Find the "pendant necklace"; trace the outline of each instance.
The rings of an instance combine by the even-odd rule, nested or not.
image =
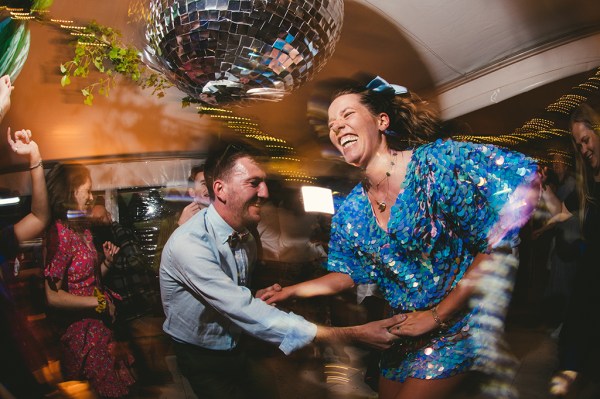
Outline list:
[[[370,197],[377,203],[377,208],[382,214],[387,209],[387,205],[386,200],[388,199],[389,191],[389,178],[393,169],[394,168],[397,154],[398,153],[394,152],[391,159],[389,168],[386,172],[384,177],[377,183],[375,185],[376,188],[379,189],[379,187],[383,181],[387,181],[386,195],[382,201],[377,200],[374,196]],[[368,195],[370,191],[369,188],[372,186],[368,178],[366,182],[368,187],[367,191]]]

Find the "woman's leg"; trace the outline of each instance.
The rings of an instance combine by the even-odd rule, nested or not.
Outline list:
[[[455,376],[439,379],[428,379],[430,380],[412,378],[408,378],[402,383],[393,381],[380,377],[379,394],[379,399],[443,399],[454,391],[464,379],[467,373],[462,373]]]

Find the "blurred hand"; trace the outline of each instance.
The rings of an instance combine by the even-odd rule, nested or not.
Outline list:
[[[191,217],[200,211],[200,207],[197,202],[192,202],[184,208],[180,217],[177,223],[181,226],[183,224],[188,221]]]
[[[278,292],[282,290],[282,288],[280,284],[275,283],[273,285],[257,291],[255,297],[263,300],[266,300],[262,297],[266,297],[267,294],[273,292]]]
[[[116,307],[112,298],[110,295],[105,295],[105,298],[107,302],[107,306],[106,310],[108,314],[110,320],[113,324],[116,320]]]
[[[14,88],[11,83],[9,75],[5,75],[0,78],[0,121],[4,117],[10,108],[11,104],[10,96],[12,91]]]
[[[105,257],[106,260],[110,263],[112,263],[114,259],[114,256],[119,252],[120,248],[112,243],[113,242],[106,241],[103,245],[103,250]]]
[[[418,336],[426,333],[438,328],[438,326],[432,314],[431,310],[426,310],[424,311],[417,311],[403,314],[405,317],[403,321],[393,326],[388,330],[396,336]]]
[[[395,333],[391,333],[392,327],[401,323],[406,319],[406,314],[399,314],[390,318],[376,321],[353,327],[357,331],[356,338],[357,340],[377,349],[388,349],[399,336]]]

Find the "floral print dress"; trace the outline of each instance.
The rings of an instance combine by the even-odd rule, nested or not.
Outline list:
[[[404,183],[392,209],[387,231],[378,226],[374,213],[362,184],[357,185],[342,204],[333,219],[327,268],[331,271],[349,274],[357,284],[375,283],[396,314],[430,309],[441,301],[458,283],[477,254],[516,240],[518,229],[526,220],[534,204],[527,207],[517,206],[524,200],[526,189],[534,183],[537,168],[534,162],[522,154],[487,145],[439,140],[414,149]],[[464,310],[449,321],[450,327],[441,333],[437,331],[417,337],[404,337],[383,354],[381,365],[382,374],[385,378],[402,382],[408,377],[424,379],[449,377],[472,367],[475,354],[470,332],[473,316],[478,308]]]
[[[89,312],[64,311],[64,313],[70,312],[64,320],[68,320],[66,329],[61,337],[62,360],[61,364],[65,379],[70,380],[88,380],[95,391],[102,397],[119,397],[127,395],[134,380],[128,369],[126,360],[115,360],[113,332],[100,317],[94,317],[93,311]],[[98,255],[93,243],[91,231],[87,228],[81,233],[76,232],[61,221],[57,221],[50,229],[47,239],[47,260],[45,270],[46,278],[63,280],[61,288],[73,295],[91,296],[98,283],[96,277],[96,266],[98,262]]]

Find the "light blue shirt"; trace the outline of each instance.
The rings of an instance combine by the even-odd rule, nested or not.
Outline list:
[[[163,249],[159,274],[162,303],[166,317],[163,327],[164,331],[176,340],[214,350],[230,350],[236,346],[243,331],[262,340],[276,344],[286,355],[312,342],[317,332],[316,325],[293,313],[286,313],[255,298],[245,285],[256,257],[256,244],[251,234],[248,241],[239,244],[235,249],[230,247],[227,239],[234,230],[228,225],[212,205],[197,213],[187,222],[175,230]]]

